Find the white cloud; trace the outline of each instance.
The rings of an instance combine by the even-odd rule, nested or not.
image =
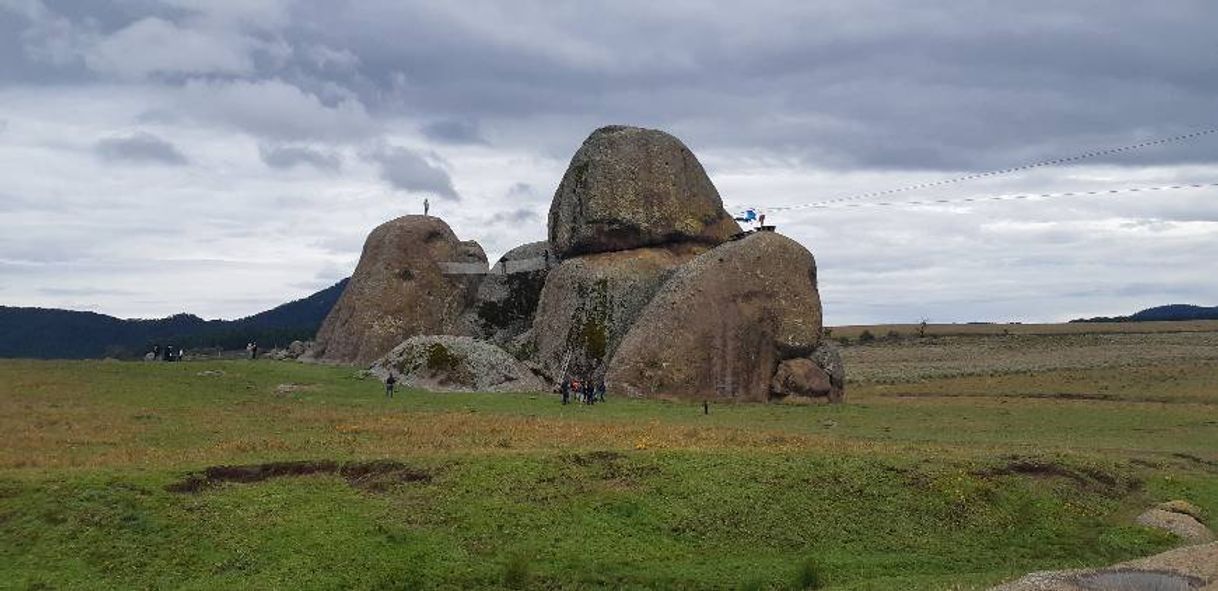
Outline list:
[[[204,31],[181,27],[160,18],[151,17],[140,20],[100,41],[86,53],[85,60],[89,67],[98,72],[126,78],[140,78],[155,74],[247,74],[253,71],[252,46],[249,39],[221,31]]]

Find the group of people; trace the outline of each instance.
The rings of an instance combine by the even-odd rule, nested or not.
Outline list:
[[[560,390],[562,397],[562,404],[569,404],[572,398],[589,405],[605,401],[606,386],[603,379],[594,382],[590,380],[582,381],[577,378],[568,377],[560,385]]]
[[[257,358],[259,348],[257,342],[248,342],[246,349],[250,359],[252,360]]]
[[[163,348],[158,344],[154,344],[151,351],[145,358],[151,360],[158,360],[171,362],[183,360],[184,350],[170,345]]]

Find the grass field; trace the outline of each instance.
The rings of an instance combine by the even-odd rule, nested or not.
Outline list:
[[[617,399],[595,407],[565,406],[542,394],[435,394],[408,391],[386,401],[379,384],[345,368],[258,361],[159,363],[2,361],[0,373],[0,589],[364,589],[467,588],[978,589],[1029,570],[1111,563],[1168,548],[1172,539],[1131,525],[1132,517],[1152,502],[1183,497],[1218,515],[1218,331],[1143,334],[998,334],[882,340],[843,349],[851,379],[847,405],[713,405],[708,416],[695,404]]]

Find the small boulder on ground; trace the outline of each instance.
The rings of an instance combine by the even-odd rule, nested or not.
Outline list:
[[[1165,510],[1160,508],[1152,508],[1139,515],[1135,521],[1140,525],[1169,532],[1187,542],[1195,544],[1208,542],[1214,540],[1214,534],[1194,517],[1186,513]]]
[[[810,359],[804,358],[796,358],[780,362],[773,378],[771,386],[771,395],[776,398],[783,398],[789,396],[810,397],[822,397],[827,399],[832,391],[832,385],[828,374]]]
[[[473,301],[478,285],[486,271],[486,256],[475,241],[460,241],[445,222],[437,217],[410,215],[387,222],[373,230],[366,241],[357,267],[344,291],[318,331],[315,345],[307,357],[326,362],[366,364],[381,356],[406,339],[420,334],[452,334],[460,316]]]
[[[624,126],[609,126],[594,130],[574,155],[553,199],[548,219],[549,241],[561,258],[591,253],[616,251],[681,242],[695,242],[713,246],[721,243],[741,230],[724,208],[720,196],[696,157],[680,140],[662,131]]]
[[[428,335],[413,337],[394,348],[385,356],[372,364],[371,373],[383,381],[390,373],[396,376],[401,386],[437,391],[544,391],[546,386],[525,365],[500,348],[492,344],[461,336]]]
[[[813,256],[800,243],[772,232],[760,232],[705,252],[681,267],[661,288],[643,310],[611,360],[607,379],[612,389],[626,395],[672,397],[698,400],[724,398],[757,401],[768,401],[775,372],[782,361],[812,354],[820,342],[822,317]]]

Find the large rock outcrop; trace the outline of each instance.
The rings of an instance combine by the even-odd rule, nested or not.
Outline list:
[[[548,242],[540,241],[519,246],[505,253],[480,282],[475,300],[461,320],[460,332],[504,346],[520,335],[528,331],[532,324],[542,290],[551,267],[557,264],[557,259],[551,254]]]
[[[471,391],[494,392],[517,391],[540,391],[545,389],[543,382],[530,372],[529,368],[495,345],[467,337],[433,335],[412,337],[394,348],[371,366],[372,374],[383,380],[392,372],[403,386],[439,391]]]
[[[768,401],[773,378],[780,361],[812,355],[820,342],[822,322],[814,256],[795,241],[771,232],[760,232],[705,252],[681,267],[651,299],[621,343],[609,365],[607,379],[612,390],[635,396],[657,396],[697,399],[731,398],[756,401]]]
[[[486,256],[475,241],[460,241],[446,223],[436,217],[412,215],[391,220],[374,229],[367,239],[357,267],[345,290],[321,326],[310,356],[321,361],[365,364],[380,357],[405,340],[415,335],[452,333],[463,311],[472,303],[478,285],[486,270]]]
[[[564,258],[589,253],[617,251],[680,242],[690,242],[717,245],[741,230],[724,208],[719,194],[695,156],[680,140],[662,131],[624,126],[608,126],[594,131],[576,152],[555,194],[549,213],[549,240],[557,255]]]
[[[549,273],[542,291],[530,337],[532,344],[536,349],[534,360],[555,381],[561,380],[563,371],[587,377],[603,368],[643,308],[676,268],[705,251],[706,247],[695,243],[657,248],[643,248],[584,256],[567,259]]]

